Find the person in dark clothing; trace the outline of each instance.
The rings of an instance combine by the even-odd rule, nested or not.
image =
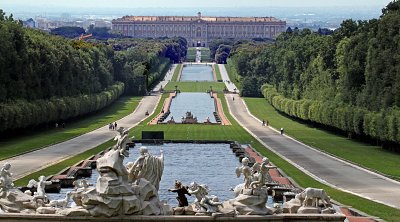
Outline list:
[[[115,121],[114,125],[114,129],[117,130],[117,123]]]
[[[178,206],[181,207],[188,206],[188,201],[185,195],[187,195],[191,196],[192,195],[188,193],[187,187],[183,186],[181,182],[177,180],[175,182],[175,189],[168,189],[168,191],[172,192],[176,192],[178,195],[179,196],[175,198],[177,199],[179,204]]]

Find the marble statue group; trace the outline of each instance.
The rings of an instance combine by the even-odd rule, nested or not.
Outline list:
[[[51,181],[46,181],[45,176],[40,176],[38,181],[32,180],[28,183],[28,188],[36,188],[36,192],[32,193],[28,190],[23,192],[13,186],[10,170],[11,165],[7,163],[1,168],[0,177],[0,208],[7,213],[27,213],[58,214],[69,216],[92,216],[96,217],[103,216],[108,217],[126,215],[160,215],[167,214],[172,211],[170,207],[159,200],[158,193],[159,183],[161,179],[164,167],[164,160],[162,152],[160,156],[154,156],[148,153],[147,148],[143,147],[140,148],[140,157],[133,163],[128,163],[126,167],[123,163],[124,158],[130,154],[125,147],[129,141],[128,134],[128,130],[121,127],[117,130],[120,134],[115,137],[116,144],[113,148],[97,160],[97,168],[99,176],[94,187],[90,187],[86,180],[75,181],[75,190],[67,193],[64,199],[49,201],[44,189],[46,185],[51,184]],[[75,204],[74,207],[67,208],[68,202],[72,199]]]

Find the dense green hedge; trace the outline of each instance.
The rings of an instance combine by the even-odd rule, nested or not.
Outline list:
[[[158,81],[162,80],[165,75],[167,72],[170,66],[170,61],[168,58],[162,57],[158,57],[157,60],[150,70],[149,79],[149,86],[154,86]]]
[[[394,108],[390,108],[376,112],[369,111],[363,108],[361,108],[342,103],[343,104],[337,104],[332,101],[325,101],[309,100],[305,99],[301,100],[295,100],[286,98],[277,92],[273,86],[266,84],[262,88],[265,97],[274,108],[290,116],[322,124],[335,127],[346,132],[353,133],[360,135],[366,135],[379,140],[398,143],[400,142],[400,110]]]
[[[11,103],[6,103],[0,104],[0,128],[0,132],[7,130],[11,130],[15,129],[24,128],[57,121],[64,120],[86,114],[103,108],[115,101],[124,91],[124,83],[116,83],[100,93],[89,95],[82,95],[75,97],[70,97],[52,98],[48,100],[38,100],[30,102],[23,100],[16,100]]]

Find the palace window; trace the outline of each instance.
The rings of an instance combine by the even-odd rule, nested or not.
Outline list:
[[[196,31],[196,37],[201,37],[201,27],[198,27]]]

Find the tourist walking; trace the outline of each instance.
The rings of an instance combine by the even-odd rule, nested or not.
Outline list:
[[[117,122],[115,122],[114,125],[114,130],[117,130]]]
[[[263,118],[262,122],[262,126],[265,126],[265,120]]]
[[[284,128],[281,128],[280,130],[280,134],[283,135],[284,131]]]

